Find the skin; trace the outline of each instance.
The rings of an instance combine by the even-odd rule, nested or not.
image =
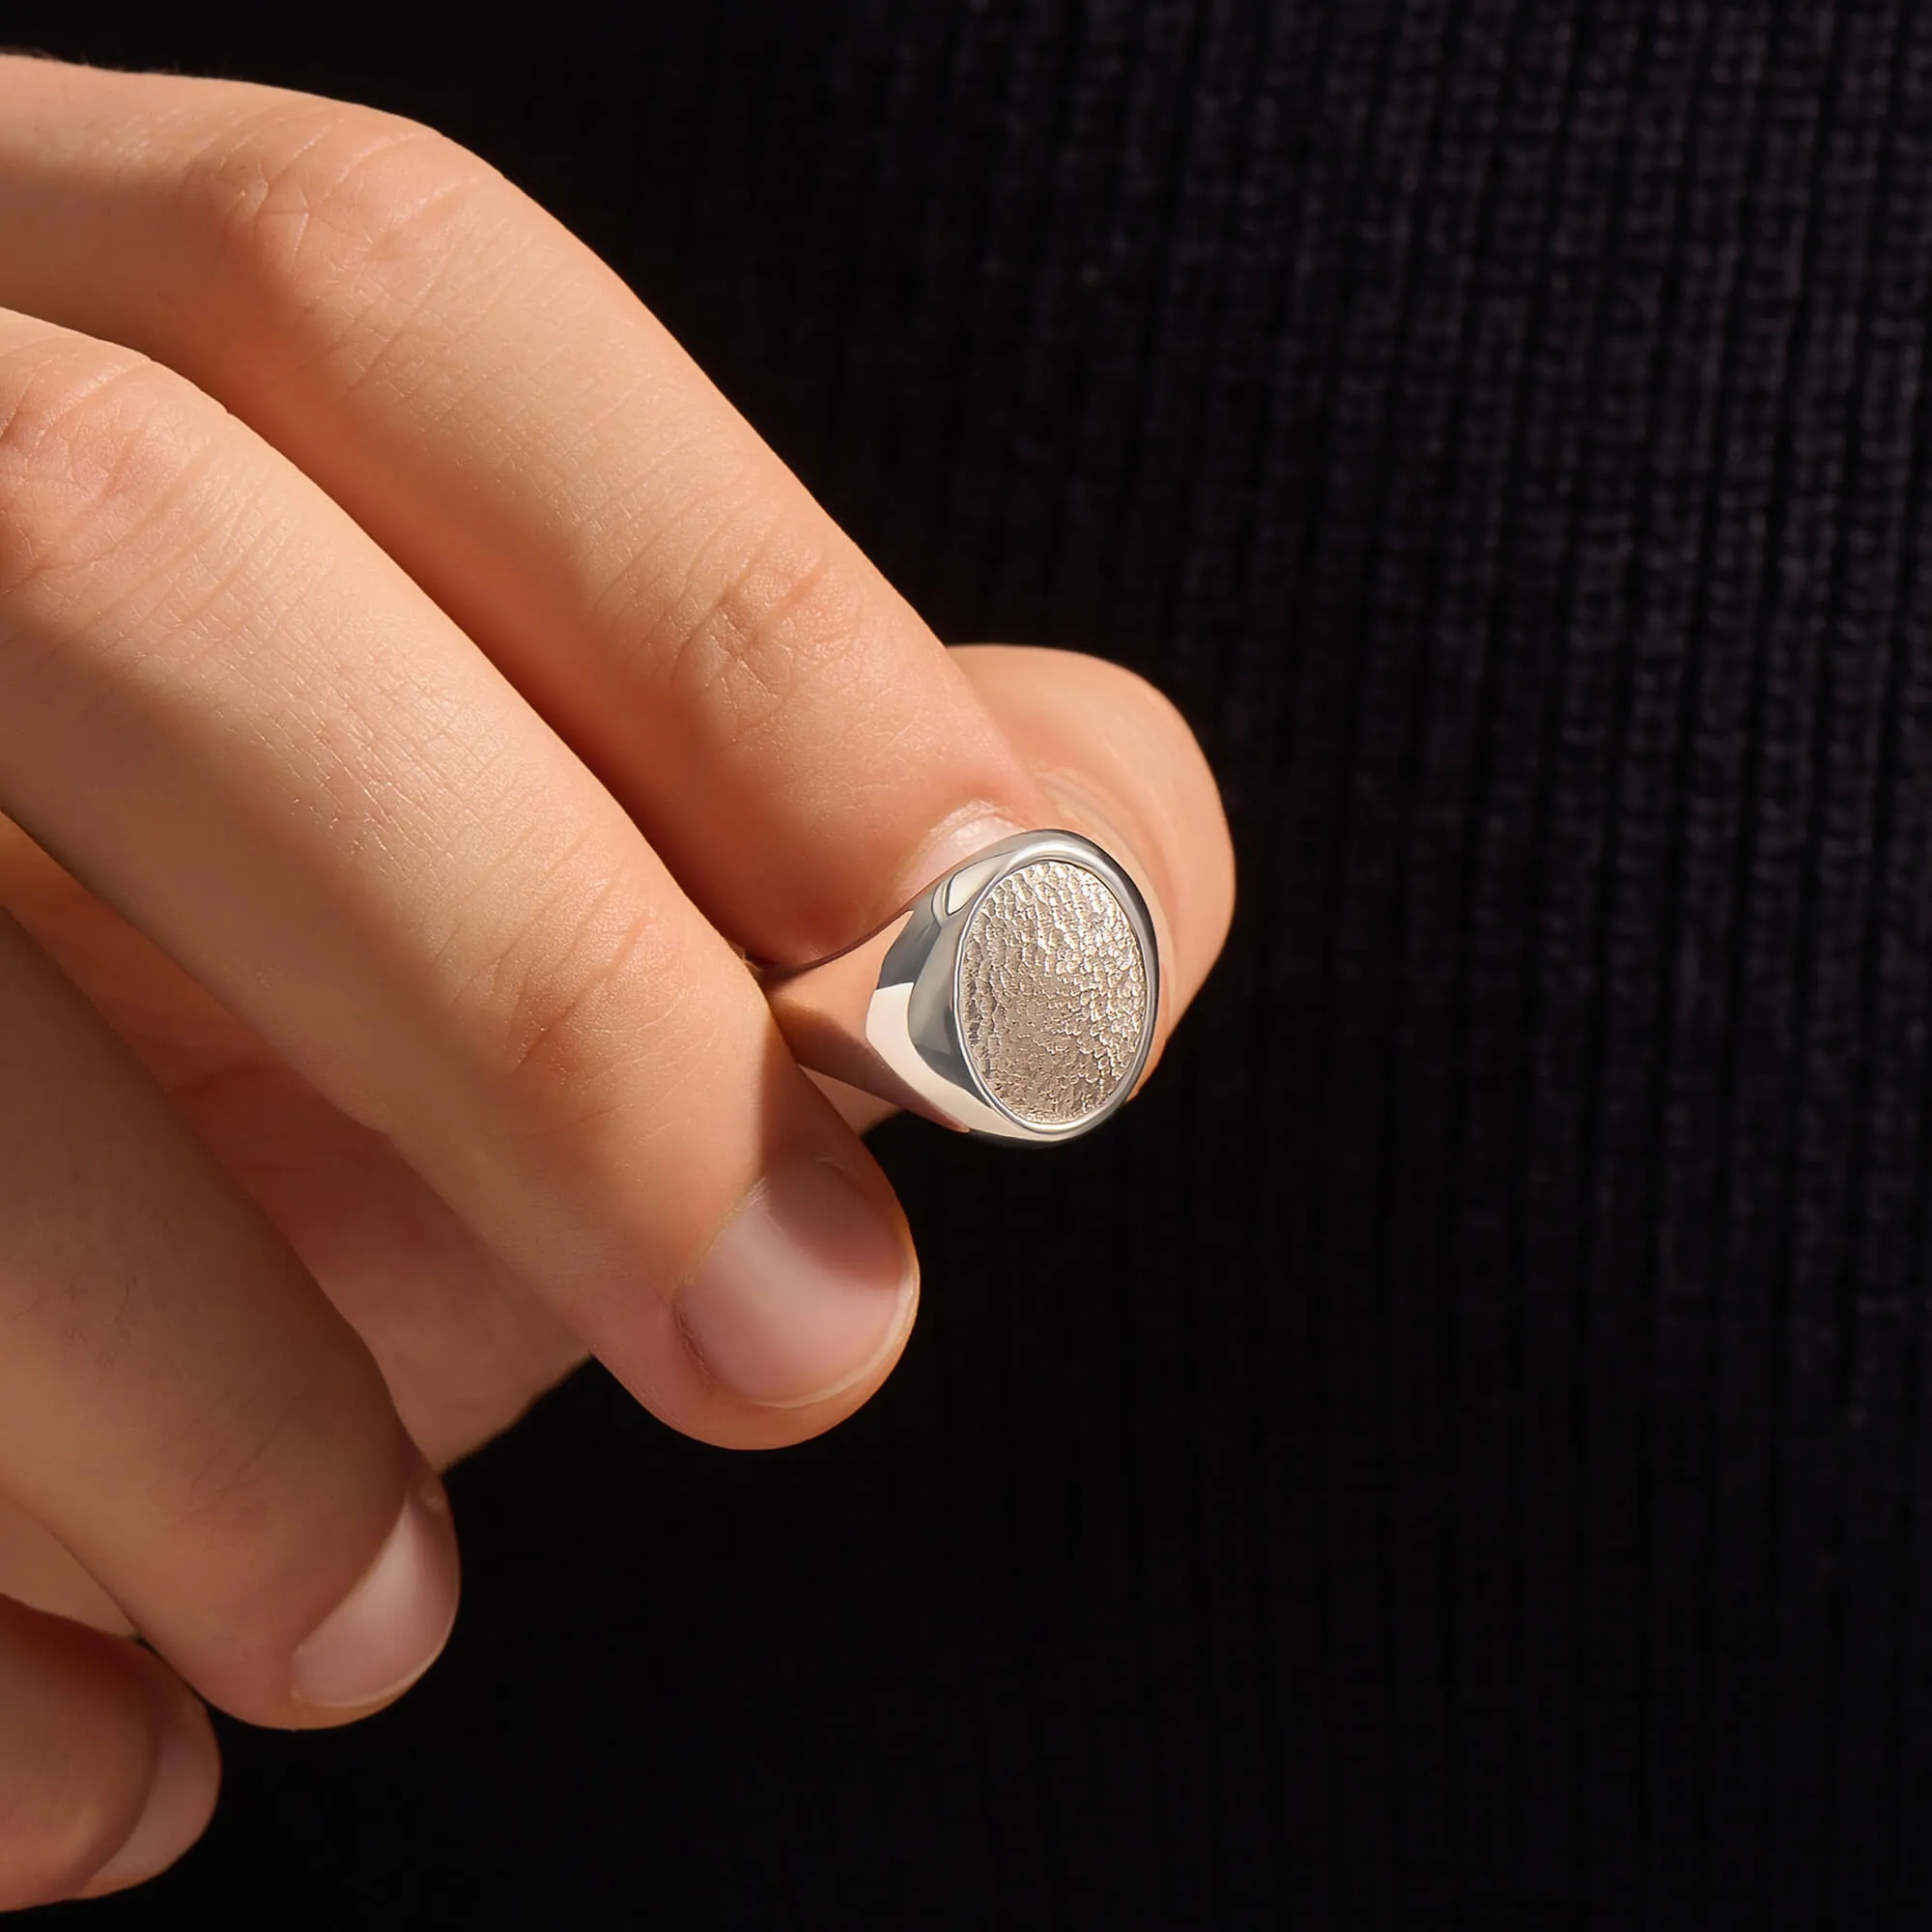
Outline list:
[[[912,1233],[860,1134],[887,1110],[796,1066],[742,958],[799,965],[867,933],[940,869],[1013,827],[1068,824],[1122,854],[1155,903],[1167,967],[1156,1054],[1218,954],[1233,908],[1233,861],[1214,783],[1183,721],[1140,678],[1081,653],[941,645],[611,271],[478,158],[394,116],[262,88],[0,59],[0,1908],[122,1888],[164,1868],[213,1807],[217,1761],[202,1700],[261,1724],[341,1723],[382,1707],[400,1687],[317,1704],[301,1672],[340,1605],[378,1601],[411,1671],[427,1665],[454,1615],[457,1560],[437,1471],[497,1433],[589,1352],[669,1426],[723,1447],[779,1448],[834,1427],[878,1388],[902,1351],[918,1294],[849,1303],[849,1347],[811,1390],[752,1401],[700,1344],[696,1283],[738,1207],[790,1158],[835,1163],[910,1268]],[[413,1550],[407,1590],[354,1594],[380,1555]]]

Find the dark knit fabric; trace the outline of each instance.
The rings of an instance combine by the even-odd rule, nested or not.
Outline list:
[[[925,1254],[924,1316],[900,1373],[852,1424],[801,1450],[737,1457],[678,1439],[590,1373],[455,1477],[469,1598],[446,1662],[396,1711],[351,1733],[291,1740],[226,1729],[230,1784],[212,1836],[166,1883],[95,1915],[102,1924],[775,1927],[1883,1928],[1932,1924],[1932,1484],[1927,1178],[1932,1143],[1932,10],[1902,0],[638,0],[596,16],[262,20],[218,38],[159,9],[141,31],[80,25],[71,4],[4,36],[55,49],[300,83],[410,110],[477,146],[611,256],[944,636],[1059,642],[1115,656],[1174,695],[1219,771],[1239,846],[1241,903],[1228,955],[1147,1094],[1108,1131],[1051,1155],[1011,1154],[899,1122],[876,1137]]]

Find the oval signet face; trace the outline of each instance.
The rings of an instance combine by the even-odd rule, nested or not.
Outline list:
[[[958,1018],[966,1052],[986,1092],[1005,1110],[1030,1126],[1056,1127],[1075,1124],[1100,1110],[1137,1070],[1150,1019],[1148,969],[1134,925],[1114,892],[1092,870],[1052,858],[1019,867],[990,886],[972,915],[960,952]]]

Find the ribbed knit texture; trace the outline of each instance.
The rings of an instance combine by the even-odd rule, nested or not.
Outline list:
[[[944,635],[1066,643],[1119,658],[1174,695],[1218,769],[1240,848],[1241,907],[1226,959],[1146,1095],[1105,1133],[1046,1156],[1007,1153],[900,1122],[877,1137],[925,1253],[924,1316],[902,1370],[853,1424],[799,1451],[738,1458],[682,1441],[587,1376],[455,1478],[469,1597],[449,1659],[394,1715],[328,1739],[228,1734],[230,1787],[213,1838],[165,1887],[96,1916],[227,1924],[753,1927],[1888,1928],[1932,1923],[1932,1439],[1926,1384],[1932,975],[1932,10],[1901,0],[714,0],[430,32],[417,13],[213,43],[158,14],[139,41],[56,19],[8,38],[356,93],[439,122],[499,162],[611,257]]]

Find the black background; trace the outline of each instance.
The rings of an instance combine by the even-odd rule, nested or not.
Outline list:
[[[945,635],[1076,644],[1146,670],[1181,703],[1221,773],[1242,859],[1242,902],[1229,955],[1149,1094],[1113,1129],[1045,1158],[989,1151],[899,1122],[877,1137],[927,1258],[923,1319],[900,1373],[850,1426],[797,1451],[738,1458],[677,1439],[588,1374],[455,1476],[469,1595],[448,1658],[397,1710],[352,1732],[290,1739],[226,1730],[228,1791],[211,1837],[170,1878],[94,1916],[242,1925],[1864,1927],[1932,1923],[1932,1659],[1924,1397],[1932,730],[1926,322],[1932,275],[1932,19],[1904,0],[1419,0],[735,1],[520,17],[264,14],[215,34],[171,13],[110,28],[70,9],[0,15],[15,43],[298,84],[411,111],[479,148],[611,258]]]

